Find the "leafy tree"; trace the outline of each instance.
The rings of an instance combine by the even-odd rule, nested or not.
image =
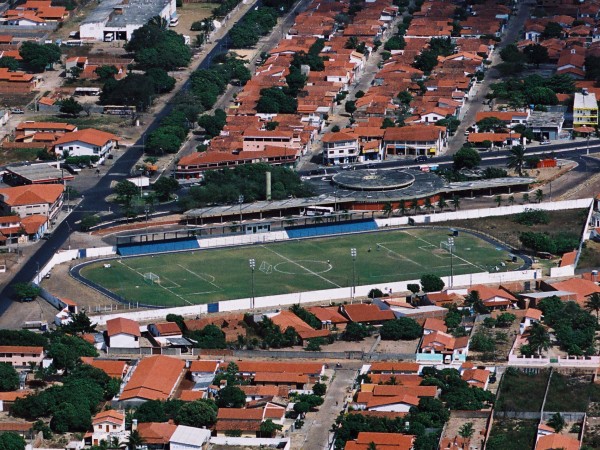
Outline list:
[[[444,283],[438,275],[432,274],[425,274],[421,277],[420,281],[423,292],[434,292],[441,291],[444,287]]]
[[[159,200],[164,201],[169,200],[174,193],[179,189],[179,183],[176,179],[169,177],[165,177],[163,176],[156,181],[153,185],[153,189],[156,193]]]
[[[152,98],[155,93],[154,83],[150,77],[135,73],[129,73],[126,77],[120,80],[108,79],[104,85],[100,97],[100,103],[104,105],[117,105],[134,106],[142,111],[152,104]]]
[[[0,447],[4,450],[25,450],[26,445],[26,441],[18,434],[14,432],[6,432],[1,434],[0,435]]]
[[[218,408],[214,401],[201,399],[192,402],[188,402],[181,406],[175,419],[178,424],[199,428],[208,427],[212,426],[216,421]]]
[[[361,341],[370,334],[365,326],[359,323],[351,322],[347,326],[342,334],[341,339],[345,341]]]
[[[444,119],[439,120],[435,124],[439,126],[443,126],[446,127],[449,133],[452,134],[456,133],[457,129],[460,124],[460,120],[453,116],[449,116]]]
[[[10,70],[8,71],[14,71],[18,70],[20,66],[18,61],[16,58],[12,57],[4,57],[0,58],[0,68],[6,68]]]
[[[349,101],[351,100],[347,101],[346,102],[344,107],[346,112],[353,116],[354,112],[356,112],[356,108],[357,109],[355,101]]]
[[[478,151],[472,148],[466,147],[461,147],[453,156],[453,163],[455,170],[466,169],[474,169],[479,165],[481,161],[481,157]]]
[[[547,87],[535,87],[529,91],[528,96],[528,100],[532,103],[538,105],[554,105],[558,104],[558,99],[554,91]]]
[[[42,72],[48,67],[60,61],[61,53],[60,48],[54,44],[38,44],[32,41],[25,41],[19,49],[19,53],[25,66],[30,70],[37,73]]]
[[[519,50],[516,44],[508,44],[500,51],[500,55],[502,60],[506,63],[521,64],[524,62],[525,58],[523,54]]]
[[[555,22],[551,22],[547,23],[544,30],[542,34],[543,39],[561,38],[563,32],[563,28],[562,27],[559,23]]]
[[[166,315],[166,321],[169,322],[175,322],[181,330],[185,330],[185,327],[184,320],[183,316],[171,313]]]
[[[470,348],[475,351],[486,353],[491,353],[495,351],[496,347],[495,342],[493,338],[483,333],[479,332],[474,334],[471,338],[470,343]]]
[[[477,125],[479,132],[497,132],[506,128],[506,124],[501,120],[495,117],[487,117],[477,122]]]
[[[282,425],[275,424],[271,419],[267,419],[260,424],[259,433],[261,437],[265,437],[270,438],[278,431],[282,429]]]
[[[306,351],[321,351],[321,346],[325,343],[323,339],[319,337],[315,338],[312,338],[308,340],[308,344],[307,345],[304,349]]]
[[[321,321],[313,314],[298,304],[296,304],[289,308],[291,312],[292,312],[301,319],[313,328],[318,330],[321,329],[322,325]]]
[[[486,328],[493,328],[496,326],[497,322],[497,320],[491,317],[488,317],[484,319],[483,324]]]
[[[226,115],[224,111],[218,108],[212,116],[207,114],[203,115],[198,118],[198,125],[205,129],[207,135],[212,138],[219,135],[226,123]]]
[[[141,435],[140,435],[139,431],[135,430],[134,430],[130,432],[127,443],[128,447],[129,450],[136,450],[144,444],[145,442]]]
[[[474,431],[473,423],[471,422],[467,422],[462,425],[459,430],[459,435],[464,438],[466,439],[470,439],[473,435],[475,430]]]
[[[73,98],[75,97],[70,97],[66,99],[60,101],[60,112],[64,114],[76,117],[83,111],[83,107],[78,101]]]
[[[325,395],[326,391],[327,388],[325,384],[318,382],[313,385],[313,394],[319,396],[319,397],[323,397]]]
[[[401,50],[405,48],[406,46],[406,42],[402,36],[396,35],[390,38],[384,45],[384,49],[388,51],[397,50]]]
[[[11,285],[11,286],[14,293],[17,299],[21,301],[28,300],[35,300],[36,297],[40,295],[41,289],[37,286],[32,283],[15,283]]]
[[[541,64],[549,62],[549,57],[547,48],[539,44],[530,44],[524,48],[523,52],[526,58],[528,63],[533,64],[537,67]]]
[[[96,215],[90,214],[86,214],[82,219],[80,223],[80,227],[81,231],[88,231],[93,227],[99,223],[99,217]]]
[[[304,87],[307,79],[305,75],[302,74],[301,70],[297,67],[292,65],[289,69],[289,73],[286,77],[286,81],[288,88],[289,94],[293,97],[297,97],[298,92]]]
[[[564,427],[565,427],[566,423],[560,412],[556,412],[550,419],[546,424],[555,429],[556,433],[560,433]]]
[[[416,68],[427,74],[431,72],[435,67],[438,63],[437,56],[436,52],[432,50],[423,50],[419,55],[415,57],[413,65]]]
[[[134,197],[136,197],[140,194],[139,189],[133,182],[126,180],[117,183],[113,189],[118,201],[124,205],[129,206]]]
[[[497,326],[500,327],[507,327],[511,325],[517,317],[513,314],[509,313],[501,313],[497,318]]]
[[[118,73],[118,69],[113,65],[103,65],[97,68],[93,71],[97,74],[100,81],[106,81],[109,79],[114,79],[115,77]]]
[[[383,293],[380,289],[376,288],[372,289],[371,289],[368,294],[368,298],[372,298],[371,299],[375,298],[379,298],[383,297]]]
[[[175,78],[171,77],[165,69],[157,67],[153,67],[146,71],[146,76],[152,80],[154,87],[155,92],[159,94],[169,92],[171,92],[175,86],[176,82]]]
[[[244,392],[239,388],[235,386],[227,386],[219,390],[216,399],[216,403],[218,407],[227,408],[240,408],[244,406],[246,402],[246,396]]]
[[[453,329],[459,327],[459,326],[462,321],[462,315],[455,307],[451,309],[450,309],[447,314],[444,320],[446,325],[449,329]]]
[[[542,324],[538,323],[534,323],[530,328],[528,339],[528,344],[534,354],[540,354],[546,350],[550,347],[550,338],[548,333],[546,329]]]
[[[17,372],[10,364],[4,363],[0,363],[0,391],[13,391],[19,389],[19,376]]]
[[[156,154],[158,155],[166,153],[170,154],[177,153],[184,139],[181,135],[181,129],[172,126],[164,127],[161,126],[150,133],[150,134],[146,140],[146,151],[150,154]]]
[[[525,162],[525,154],[526,156],[525,150],[521,145],[517,145],[512,147],[509,152],[507,163],[507,167],[516,171],[520,175],[518,176],[522,176],[522,172],[523,166]]]
[[[44,347],[47,345],[48,341],[47,335],[40,334],[27,330],[16,330],[0,329],[0,345],[6,345],[10,346],[14,345],[19,346],[39,346]]]
[[[85,312],[71,314],[69,322],[65,324],[60,326],[61,331],[66,334],[76,334],[94,333],[96,330],[96,325],[91,323],[91,321]]]
[[[402,317],[397,319],[386,321],[382,326],[380,331],[381,339],[386,340],[413,340],[419,338],[422,333],[422,328],[416,321],[410,318]]]
[[[286,95],[284,91],[276,87],[261,89],[260,93],[260,97],[256,107],[257,112],[262,113],[271,113],[292,114],[296,112],[297,108],[297,100],[290,96]]]
[[[195,342],[194,346],[198,348],[214,349],[215,348],[226,348],[226,342],[225,335],[219,327],[213,324],[209,324],[199,331],[188,332],[186,335]]]
[[[53,359],[52,365],[57,369],[64,369],[68,371],[73,370],[79,364],[81,356],[98,356],[97,351],[93,345],[79,337],[59,334],[56,334],[51,337],[50,343],[47,349],[47,353],[48,357]]]
[[[543,193],[542,189],[537,189],[534,194],[535,196],[535,200],[539,203],[541,203],[543,199]]]

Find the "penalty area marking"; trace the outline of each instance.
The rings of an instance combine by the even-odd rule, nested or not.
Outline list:
[[[180,264],[178,264],[178,266],[203,281],[209,284],[218,290],[222,290],[219,286],[214,283],[215,279],[215,277],[211,275],[205,274],[200,274],[193,271],[185,267]],[[213,279],[211,280],[204,277],[209,277]],[[210,291],[213,292],[217,292],[215,291]]]

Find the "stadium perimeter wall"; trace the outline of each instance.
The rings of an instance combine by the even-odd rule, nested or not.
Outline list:
[[[351,301],[351,287],[340,288],[260,297],[254,298],[254,308],[268,308],[317,302]],[[120,317],[126,317],[136,321],[153,320],[163,320],[167,314],[192,315],[204,314],[208,313],[208,304],[181,307],[167,308],[128,312],[116,312],[112,314],[104,314],[91,317],[92,322],[99,325],[103,325],[116,314]],[[522,270],[522,271],[490,273],[486,272],[472,274],[458,275],[453,276],[453,286],[468,286],[485,283],[491,284],[518,281],[527,281],[541,278],[541,270]],[[366,297],[370,289],[386,287],[394,292],[408,292],[407,284],[420,283],[419,279],[407,281],[356,286],[356,297]],[[230,312],[251,309],[252,298],[244,298],[218,302],[218,312]],[[450,286],[450,277],[441,277],[446,286]]]

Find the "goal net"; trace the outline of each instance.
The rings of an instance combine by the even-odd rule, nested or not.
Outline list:
[[[263,261],[258,269],[262,272],[266,274],[271,274],[272,272],[272,265],[267,263],[268,262]]]
[[[149,284],[160,284],[160,277],[157,275],[151,272],[144,274],[144,281]]]
[[[450,253],[454,248],[454,245],[447,242],[448,241],[443,241],[441,242],[440,243],[440,249],[443,250],[445,250],[444,249]]]

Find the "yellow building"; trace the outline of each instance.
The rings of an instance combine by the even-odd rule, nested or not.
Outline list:
[[[574,128],[585,126],[598,127],[598,106],[595,94],[585,91],[582,93],[575,93],[573,112],[573,122]]]

